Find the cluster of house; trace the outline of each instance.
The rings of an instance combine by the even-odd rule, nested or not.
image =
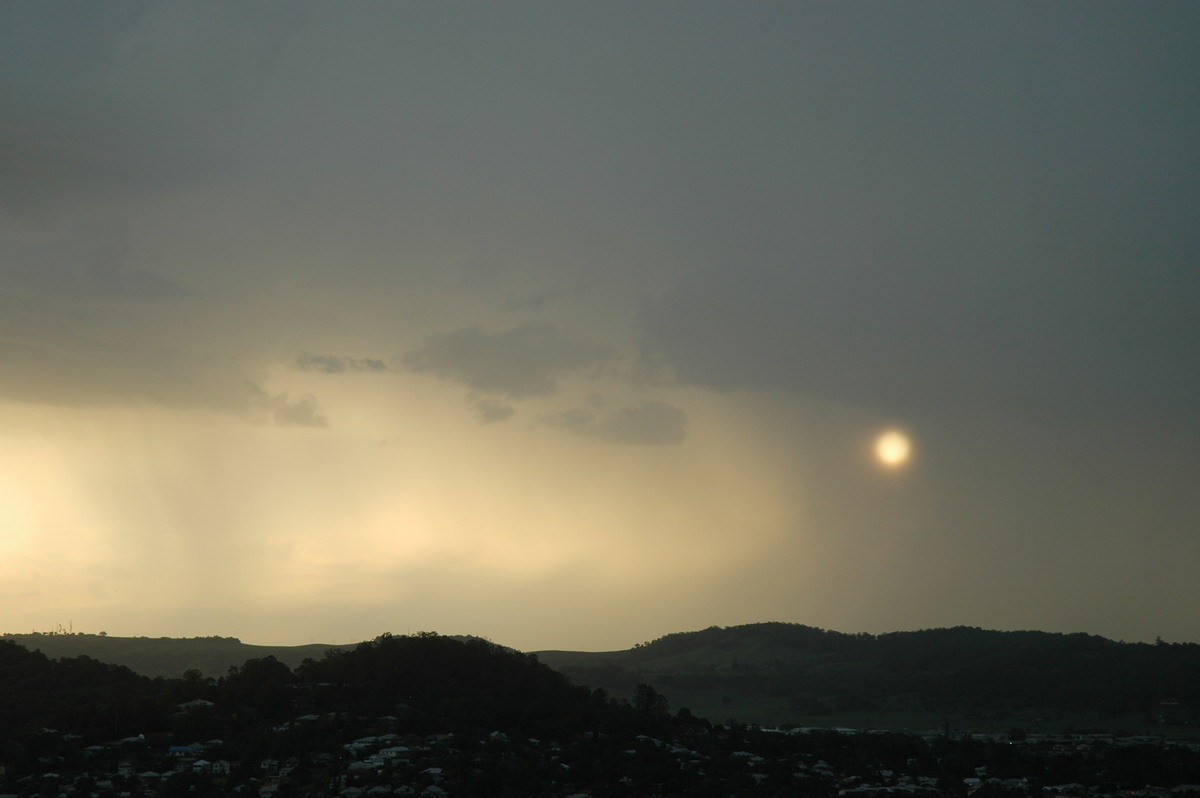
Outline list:
[[[400,745],[397,734],[361,738],[345,744],[342,755],[326,752],[271,756],[251,760],[227,758],[236,754],[224,741],[216,739],[182,745],[166,745],[158,735],[139,735],[79,748],[72,746],[79,739],[44,728],[42,734],[61,743],[52,748],[60,753],[37,757],[36,766],[23,768],[22,774],[13,774],[0,766],[0,798],[150,798],[179,795],[233,795],[272,798],[280,794],[360,796],[384,794],[438,796],[446,794],[439,784],[443,779],[443,769],[435,765],[423,766],[403,784],[384,788],[370,784],[381,772],[412,765],[414,758],[435,756],[435,748],[444,741],[438,738],[411,740],[412,746]]]
[[[18,774],[0,772],[0,798],[157,798],[223,796],[270,798],[362,798],[388,795],[432,797],[499,793],[516,785],[536,785],[537,793],[562,796],[667,794],[680,791],[704,792],[704,784],[721,784],[726,794],[748,795],[784,792],[820,796],[890,796],[991,795],[1105,798],[1098,785],[1037,783],[1028,778],[997,778],[981,766],[949,783],[942,777],[896,767],[871,766],[855,774],[844,761],[833,764],[806,750],[802,738],[783,746],[778,741],[809,730],[754,729],[742,735],[728,729],[694,729],[692,736],[668,741],[643,735],[623,740],[588,734],[562,743],[510,736],[498,731],[479,737],[458,734],[418,735],[386,730],[394,718],[376,719],[373,734],[343,741],[330,738],[330,730],[360,728],[340,716],[308,714],[274,728],[253,758],[218,739],[178,746],[163,738],[141,735],[85,747],[82,740],[46,729],[35,765]],[[1171,743],[1159,738],[1065,737],[1022,740],[1054,756],[1087,756],[1095,746],[1120,745],[1182,746],[1181,752],[1200,763],[1200,743]],[[1190,791],[1200,797],[1200,785],[1123,786],[1112,798],[1174,798]],[[725,745],[711,745],[713,736],[725,734]],[[840,735],[870,734],[846,729]]]

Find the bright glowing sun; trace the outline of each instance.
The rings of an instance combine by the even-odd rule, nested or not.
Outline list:
[[[875,454],[881,464],[889,468],[897,468],[903,465],[910,459],[912,451],[911,441],[906,435],[898,431],[890,430],[879,435],[874,446]]]

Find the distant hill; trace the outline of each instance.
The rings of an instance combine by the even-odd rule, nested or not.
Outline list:
[[[139,674],[152,677],[179,678],[186,670],[198,670],[202,675],[215,678],[226,674],[231,667],[240,666],[248,660],[272,656],[294,670],[305,658],[320,659],[329,651],[344,647],[322,644],[295,646],[262,646],[246,644],[232,637],[160,638],[136,637],[120,637],[84,634],[7,634],[2,637],[32,651],[40,651],[51,659],[85,656],[104,662],[124,666]]]
[[[1034,631],[1002,632],[963,627],[876,635],[839,633],[796,624],[765,623],[672,634],[626,651],[593,653],[556,651],[537,652],[539,660],[583,683],[628,697],[640,682],[651,685],[678,707],[685,706],[703,718],[775,724],[876,726],[888,728],[936,728],[947,722],[977,728],[1039,727],[1060,729],[1067,725],[1161,730],[1165,727],[1200,724],[1200,646],[1192,644],[1125,644],[1086,634],[1056,634]]]
[[[1126,644],[1087,634],[1057,634],[1034,631],[1002,632],[963,627],[872,635],[840,633],[797,624],[764,623],[672,634],[625,651],[601,652],[540,651],[537,660],[569,677],[576,684],[601,689],[617,700],[633,701],[639,684],[651,685],[675,710],[686,707],[698,717],[771,725],[871,727],[922,730],[949,726],[982,730],[1092,728],[1159,733],[1200,727],[1200,646],[1193,644]],[[152,677],[178,678],[191,669],[208,678],[219,678],[248,661],[271,657],[295,671],[305,659],[322,662],[335,645],[254,646],[233,638],[125,638],[94,635],[7,635],[3,638],[53,659],[84,656]]]
[[[348,726],[361,725],[356,734],[365,734],[372,726],[393,726],[402,715],[406,733],[468,732],[482,736],[498,728],[525,734],[551,733],[565,739],[583,732],[606,731],[644,732],[667,727],[670,720],[655,702],[620,702],[575,683],[533,657],[477,638],[456,638],[424,633],[412,637],[386,635],[316,659],[308,659],[293,669],[271,654],[246,660],[217,679],[189,673],[185,677],[154,679],[86,655],[57,658],[25,648],[9,635],[0,640],[0,740],[35,738],[48,730],[104,740],[139,734],[169,738],[178,732],[194,739],[227,739],[242,747],[262,746],[265,727],[280,732],[301,721],[309,733],[324,724],[331,733],[346,734]],[[196,649],[196,641],[176,640],[184,649]]]

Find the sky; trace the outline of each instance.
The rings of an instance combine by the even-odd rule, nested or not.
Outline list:
[[[624,648],[674,632],[774,620],[869,634],[960,625],[1200,643],[1200,5],[1189,2],[604,2],[400,3],[68,2],[11,0],[0,6],[0,632],[70,630],[124,636],[235,636],[255,644],[351,643],[389,633],[475,634],[523,650]]]

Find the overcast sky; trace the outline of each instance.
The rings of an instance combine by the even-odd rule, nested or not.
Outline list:
[[[524,649],[620,649],[672,632],[769,620],[872,633],[956,625],[1101,634],[1114,639],[1200,641],[1200,4],[1192,3],[706,3],[91,3],[14,1],[0,5],[0,631],[74,630],[148,636],[234,635],[254,644],[351,643],[387,632],[474,634]],[[908,436],[910,457],[889,466],[872,449],[886,429]]]

